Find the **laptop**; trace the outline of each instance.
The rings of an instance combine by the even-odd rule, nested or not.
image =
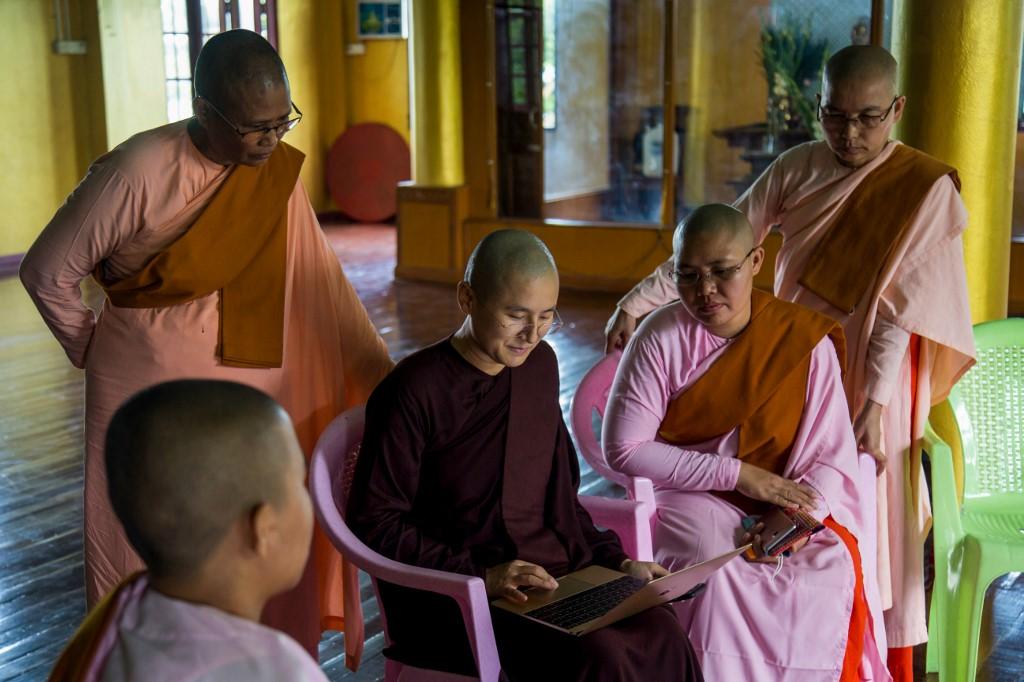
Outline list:
[[[492,600],[492,606],[521,616],[568,634],[581,636],[653,607],[685,597],[706,581],[711,574],[749,548],[749,544],[701,563],[653,580],[647,581],[613,570],[598,566],[591,566],[559,578],[559,588],[550,591],[528,588],[522,591],[529,597],[525,603],[514,603],[504,598]]]

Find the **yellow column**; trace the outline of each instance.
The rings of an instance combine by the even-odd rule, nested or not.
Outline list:
[[[969,214],[964,243],[970,303],[974,322],[1005,318],[1007,309],[1017,111],[1024,15],[1021,0],[897,0],[893,36],[893,53],[900,65],[901,91],[909,101],[896,135],[903,141],[957,167],[963,182],[963,197]],[[929,417],[938,434],[952,446],[955,474],[960,491],[963,485],[962,450],[951,412],[945,403],[935,407]]]
[[[963,238],[972,316],[976,322],[1006,317],[1018,97],[1024,13],[1021,0],[897,0],[892,52],[900,63],[901,91],[908,98],[906,110],[897,132],[898,138],[958,168],[963,184],[963,196],[969,215],[968,228]]]
[[[410,64],[410,114],[412,146],[412,175],[414,184],[423,186],[450,187],[462,185],[464,179],[463,162],[462,97],[460,60],[459,0],[430,0],[409,2],[410,18],[409,60]]]

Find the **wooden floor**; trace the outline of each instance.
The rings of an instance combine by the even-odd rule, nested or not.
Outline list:
[[[36,313],[16,278],[0,280],[0,623],[0,680],[43,680],[59,650],[84,615],[81,523],[83,373],[72,368]],[[376,325],[396,359],[449,333],[459,322],[453,287],[393,281],[395,242],[393,229],[381,227],[327,228],[328,235]],[[1004,682],[1024,680],[1024,577],[1014,573],[996,582],[990,590],[983,646],[986,657],[977,679]],[[599,357],[603,323],[616,297],[563,292],[559,307],[567,327],[549,339],[560,357],[563,412],[580,377]],[[320,648],[321,662],[331,680],[374,680],[383,675],[382,639],[375,604],[363,589],[369,639],[362,668],[356,675],[344,668],[342,635],[326,632]],[[586,468],[582,484],[590,493],[608,488]],[[88,287],[87,298],[96,302],[100,294]]]

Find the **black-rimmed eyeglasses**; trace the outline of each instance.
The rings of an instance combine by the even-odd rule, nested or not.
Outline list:
[[[831,130],[841,130],[851,123],[861,129],[874,129],[881,125],[890,114],[899,98],[899,95],[895,96],[889,106],[880,114],[870,114],[862,113],[852,116],[840,112],[828,111],[822,106],[818,94],[818,102],[817,115],[824,128]]]
[[[246,143],[255,144],[273,132],[279,139],[296,127],[304,115],[294,102],[290,103],[297,116],[276,125],[255,128],[248,130],[243,130],[233,122],[208,99],[202,96],[198,96]]]

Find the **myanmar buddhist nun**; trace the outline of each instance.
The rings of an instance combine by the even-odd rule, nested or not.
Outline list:
[[[492,599],[527,600],[521,588],[554,589],[560,576],[590,565],[599,565],[646,579],[666,573],[660,565],[628,559],[615,532],[598,530],[577,497],[580,467],[559,406],[559,372],[554,350],[542,339],[561,324],[557,309],[559,282],[553,259],[541,240],[524,231],[503,229],[484,238],[472,253],[456,298],[466,320],[453,334],[403,359],[367,401],[365,433],[351,486],[346,518],[356,534],[381,555],[409,564],[482,578]],[[503,672],[512,680],[702,680],[690,646],[670,606],[659,606],[578,638],[491,608]],[[452,600],[381,583],[380,592],[394,646],[384,654],[408,664],[469,675],[476,673],[459,609]]]
[[[889,679],[885,664],[885,636],[871,556],[864,556],[860,547],[873,545],[874,529],[862,504],[860,466],[842,382],[843,334],[837,322],[822,314],[753,289],[752,283],[765,258],[744,215],[730,206],[713,204],[696,209],[675,231],[673,271],[680,299],[649,315],[627,345],[611,389],[603,426],[603,443],[609,464],[620,472],[653,480],[658,512],[654,535],[655,559],[673,571],[713,558],[758,534],[760,517],[780,508],[801,510],[825,527],[779,558],[729,562],[709,578],[705,593],[677,607],[708,679],[795,682]]]
[[[86,370],[86,436],[84,508],[86,593],[91,606],[123,578],[142,566],[108,504],[102,449],[106,427],[118,406],[139,390],[165,380],[187,377],[233,380],[264,390],[283,406],[292,419],[305,453],[309,454],[319,434],[335,415],[364,400],[391,365],[387,351],[324,237],[299,175],[304,155],[281,140],[302,118],[292,100],[285,68],[274,48],[255,32],[236,30],[213,36],[202,49],[195,69],[194,117],[137,134],[97,160],[27,253],[21,268],[21,280],[73,365]],[[306,571],[296,589],[270,603],[263,620],[290,633],[314,654],[322,628],[344,627],[341,560],[318,530]],[[78,285],[91,276],[107,293],[98,316],[85,305]]]
[[[127,578],[93,608],[54,666],[50,682],[239,682],[327,682],[316,661],[289,636],[258,622],[268,599],[294,586],[303,574],[313,528],[312,504],[305,485],[306,461],[288,415],[267,394],[237,382],[203,380],[178,380],[155,385],[130,398],[115,414],[107,430],[106,443],[110,501],[136,552],[144,559],[145,569]]]
[[[894,678],[912,680],[911,647],[927,640],[923,545],[932,521],[919,444],[931,406],[943,401],[959,377],[973,364],[975,354],[968,303],[962,239],[967,217],[955,168],[890,138],[893,126],[900,119],[908,100],[897,91],[897,63],[885,49],[875,46],[848,46],[831,57],[825,67],[818,111],[825,139],[797,146],[779,156],[734,205],[748,216],[759,244],[773,227],[784,239],[775,264],[774,292],[779,298],[803,304],[841,322],[847,341],[845,386],[859,448],[878,459],[878,572]],[[629,338],[639,317],[677,298],[670,259],[622,299],[607,326],[607,347],[621,346]]]

